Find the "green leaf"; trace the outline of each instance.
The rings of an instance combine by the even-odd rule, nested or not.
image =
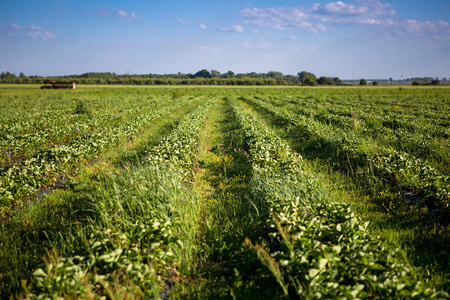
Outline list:
[[[41,269],[37,269],[33,274],[34,276],[47,277],[47,274]]]
[[[323,259],[320,259],[318,264],[319,268],[320,269],[324,269],[324,268],[328,262],[329,261],[325,258],[321,258]]]
[[[341,246],[333,246],[333,248],[332,248],[334,252],[336,252],[338,254],[341,252],[342,248]]]
[[[318,269],[310,269],[308,273],[308,274],[311,279],[315,277],[316,275],[320,273],[320,270]]]

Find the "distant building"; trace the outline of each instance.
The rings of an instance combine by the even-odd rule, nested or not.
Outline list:
[[[43,83],[45,84],[39,88],[44,89],[75,89],[76,85],[75,82],[57,82],[53,80],[49,79],[45,79]]]
[[[367,79],[367,84],[370,85],[376,80],[376,82],[377,80],[379,85],[410,85],[412,84],[412,80],[398,80],[378,79]],[[352,85],[359,85],[360,81],[361,80],[343,80],[344,85],[345,84]]]

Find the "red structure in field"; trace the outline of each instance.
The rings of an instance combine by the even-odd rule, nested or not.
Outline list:
[[[53,80],[49,79],[45,79],[47,80],[44,80],[44,85],[39,88],[43,89],[75,89],[75,82],[57,82]]]

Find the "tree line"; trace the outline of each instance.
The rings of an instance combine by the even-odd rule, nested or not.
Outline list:
[[[123,74],[119,75],[115,73],[107,72],[90,72],[79,75],[53,76],[46,77],[38,76],[26,76],[22,71],[18,76],[8,71],[0,73],[0,83],[9,84],[43,84],[44,80],[47,78],[57,81],[74,82],[78,84],[103,85],[225,85],[240,86],[245,85],[252,86],[275,85],[304,85],[308,86],[325,85],[344,85],[344,83],[339,77],[330,77],[322,76],[317,78],[315,74],[305,71],[298,72],[297,76],[284,74],[276,71],[270,71],[266,73],[255,73],[257,72],[235,74],[232,70],[222,74],[216,70],[211,70],[203,69],[194,74],[189,73],[165,74]],[[413,85],[425,84],[431,84],[435,85],[440,84],[439,80],[426,77],[424,78],[414,78]],[[361,78],[360,85],[366,85],[367,81]],[[371,84],[378,85],[377,80]],[[443,82],[446,82],[446,78],[442,78]]]
[[[14,73],[6,72],[2,72],[0,78],[0,83],[15,84],[43,84],[44,80],[48,78],[57,81],[75,82],[77,84],[88,84],[127,85],[298,85],[298,77],[291,75],[285,75],[280,72],[271,71],[267,73],[255,73],[235,74],[232,70],[222,74],[214,69],[210,71],[203,69],[194,74],[185,74],[181,73],[175,74],[166,74],[162,75],[156,74],[144,74],[140,75],[134,74],[124,74],[120,75],[108,72],[91,72],[78,75],[54,76],[43,77],[41,76],[25,76],[22,72],[18,77]]]
[[[304,84],[309,85],[308,81],[303,80],[302,75],[304,73],[315,75],[304,71],[300,73],[296,76],[292,75],[286,75],[280,72],[274,71],[270,71],[266,73],[259,73],[253,72],[236,74],[232,71],[221,73],[216,70],[212,70],[202,69],[194,74],[188,73],[166,74],[162,75],[158,74],[123,74],[119,75],[115,73],[107,72],[90,72],[79,75],[53,76],[46,77],[38,76],[26,76],[22,72],[18,77],[14,73],[6,72],[2,72],[0,78],[0,83],[15,84],[43,84],[44,80],[47,78],[57,81],[75,82],[77,84],[85,84],[130,85],[237,85],[252,85],[256,86],[269,85],[295,85]],[[342,84],[342,81],[336,77],[330,81],[326,76],[324,81],[320,77],[317,84],[329,85]]]

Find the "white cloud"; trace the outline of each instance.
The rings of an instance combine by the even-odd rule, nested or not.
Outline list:
[[[324,14],[337,15],[351,15],[366,14],[368,11],[368,7],[363,5],[361,6],[357,6],[349,4],[346,4],[341,1],[336,1],[338,2],[332,2],[325,5],[323,7],[319,6],[317,7],[317,11],[318,11]]]
[[[32,32],[27,32],[26,35],[33,39],[48,40],[55,39],[56,37],[54,33],[47,31],[30,31]]]
[[[446,38],[450,36],[449,23],[442,21],[433,22],[429,21],[422,22],[414,20],[409,20],[399,21],[396,12],[391,4],[383,2],[379,0],[355,0],[353,2],[335,1],[322,4],[316,3],[308,8],[302,6],[292,7],[268,7],[264,8],[252,7],[243,9],[238,12],[241,16],[245,18],[244,24],[256,26],[265,26],[277,30],[286,30],[290,29],[301,28],[315,34],[326,31],[333,26],[346,25],[361,25],[379,29],[384,35],[390,36],[394,34],[406,35],[407,33],[424,36],[431,34]]]
[[[33,25],[32,25],[28,27],[28,29],[33,30],[45,30],[45,28]]]
[[[244,32],[244,30],[242,26],[240,25],[230,25],[226,26],[221,26],[217,27],[217,30],[223,32],[236,32],[241,33],[239,32]]]
[[[176,22],[180,24],[183,24],[184,25],[188,23],[182,19],[177,19],[177,21]]]
[[[114,9],[114,16],[124,21],[134,21],[141,20],[142,18],[136,16],[135,12],[128,13],[127,11]]]
[[[11,24],[10,27],[12,30],[21,30],[22,28],[22,26],[20,26],[17,24]]]
[[[291,40],[293,40],[294,41],[299,39],[295,36],[291,36],[286,39]]]
[[[319,24],[316,25],[316,28],[320,31],[326,31],[327,29],[324,25],[319,23]]]
[[[27,26],[21,26],[17,24],[11,24],[10,27],[10,29],[15,30],[29,30],[36,31],[47,30],[47,29],[42,27],[33,25]]]
[[[399,30],[408,33],[422,36],[425,35],[431,35],[433,34],[442,35],[447,38],[450,37],[450,24],[444,21],[433,22],[427,21],[423,22],[411,19],[407,19],[406,21],[397,24]]]
[[[301,10],[301,8],[290,7],[286,8],[281,7],[275,8],[259,8],[255,7],[253,8],[248,8],[244,9],[239,12],[243,17],[247,19],[247,23],[255,25],[269,26],[277,30],[282,30],[290,28],[308,26],[305,21],[308,17],[305,12]]]
[[[108,9],[102,9],[92,10],[85,8],[84,11],[88,13],[92,13],[92,12],[100,16],[104,17],[112,15],[113,16],[121,20],[126,21],[137,21],[142,19],[143,18],[137,16],[135,12],[128,12],[124,10],[120,10],[115,8],[112,11]]]
[[[308,8],[301,6],[295,7],[247,8],[238,12],[251,24],[268,26],[278,30],[294,28],[304,28],[308,29],[312,28],[318,31],[323,31],[323,23],[319,28],[312,23],[317,20],[324,23],[343,24],[368,24],[366,25],[376,24],[382,20],[395,16],[395,10],[391,9],[391,4],[384,4],[376,0],[357,0],[353,3],[347,4],[341,1],[332,2],[322,5],[317,3]]]
[[[10,30],[22,32],[29,38],[34,39],[45,40],[49,40],[56,39],[56,35],[48,29],[46,28],[34,25],[27,26],[23,26],[16,24],[11,24],[9,27]],[[14,34],[10,31],[8,34],[9,37],[14,37]]]
[[[203,30],[207,30],[207,26],[204,24],[199,24],[198,27]]]
[[[247,41],[243,41],[245,42],[242,42],[242,47],[247,48],[255,48],[264,49],[268,49],[273,47],[273,44],[269,42],[251,43]]]

